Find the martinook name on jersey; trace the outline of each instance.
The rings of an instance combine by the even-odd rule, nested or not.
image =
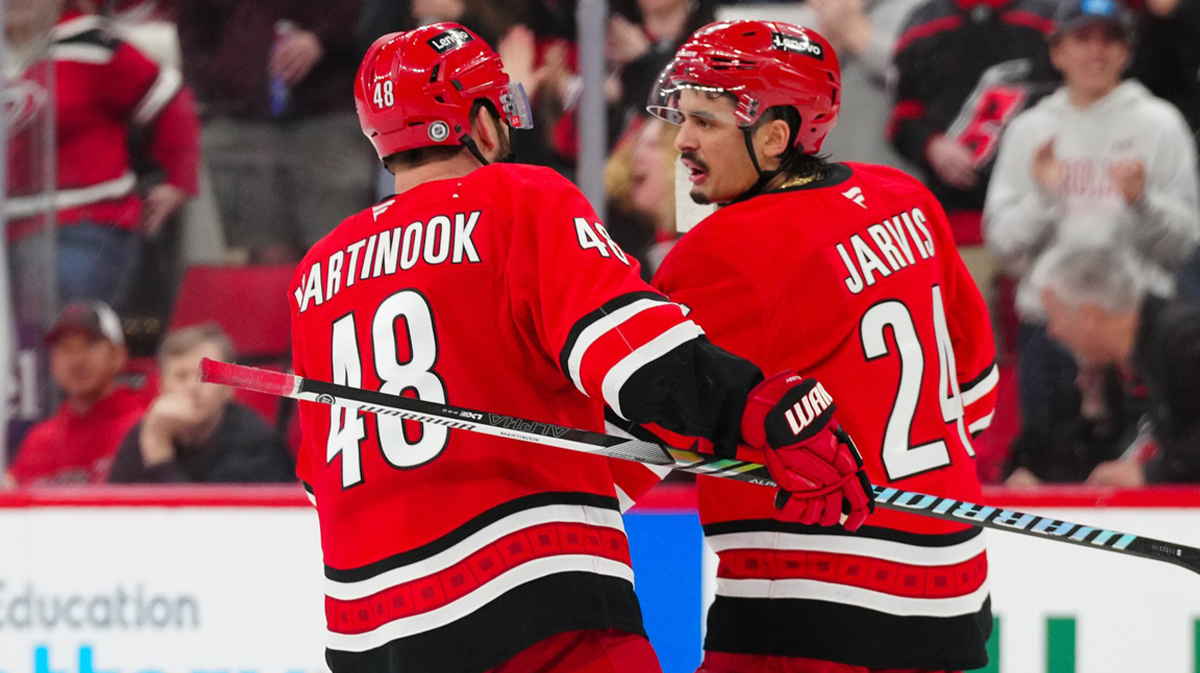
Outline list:
[[[481,259],[471,238],[482,211],[477,210],[469,213],[456,213],[452,216],[436,215],[424,222],[417,221],[361,239],[330,255],[324,266],[317,260],[305,272],[294,293],[299,312],[303,313],[311,305],[320,305],[345,287],[353,286],[356,281],[372,279],[411,269],[420,261],[430,265],[443,264],[480,263]],[[373,213],[376,219],[394,202],[390,200],[375,207]]]

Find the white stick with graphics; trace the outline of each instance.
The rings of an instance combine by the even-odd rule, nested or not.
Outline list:
[[[629,439],[482,411],[473,410],[315,380],[287,374],[206,359],[201,363],[200,378],[204,381],[297,399],[356,409],[576,451],[662,466],[693,473],[738,480],[766,486],[775,485],[764,465],[685,450],[636,439]],[[1171,563],[1200,573],[1200,549],[1130,534],[1005,509],[887,487],[873,486],[876,506],[998,530],[1017,533]]]

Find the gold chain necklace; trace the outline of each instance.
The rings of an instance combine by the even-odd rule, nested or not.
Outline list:
[[[790,178],[780,185],[778,189],[783,189],[805,185],[817,179],[817,175],[810,175],[808,176],[802,176]]]

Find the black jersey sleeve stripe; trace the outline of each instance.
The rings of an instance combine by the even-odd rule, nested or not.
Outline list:
[[[121,43],[121,41],[113,36],[109,32],[99,28],[93,28],[71,35],[63,36],[55,41],[55,45],[84,45],[104,48],[111,52],[116,50]]]
[[[969,390],[979,385],[995,374],[998,370],[995,360],[994,360],[984,367],[982,371],[972,379],[965,381],[960,381],[960,391],[964,393]]]

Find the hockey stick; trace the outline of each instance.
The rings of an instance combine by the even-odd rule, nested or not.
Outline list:
[[[205,358],[201,363],[200,378],[204,381],[281,396],[355,409],[614,458],[651,464],[703,475],[727,478],[765,486],[775,486],[765,465],[670,447],[642,440],[624,438],[488,412],[477,411],[217,361]],[[1135,535],[1073,523],[1016,511],[887,487],[873,486],[875,503],[878,507],[1084,546],[1176,564],[1200,574],[1200,549]]]

